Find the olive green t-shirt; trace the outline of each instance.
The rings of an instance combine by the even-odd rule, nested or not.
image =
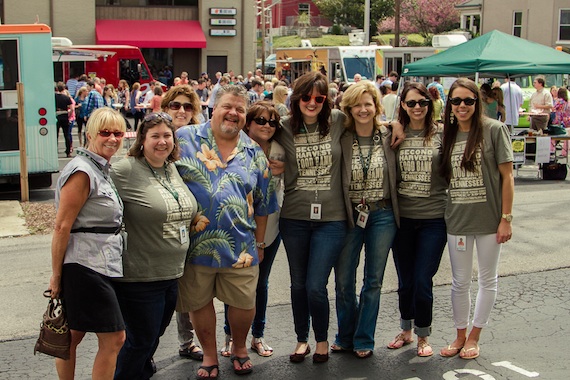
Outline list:
[[[448,233],[452,235],[479,235],[496,233],[501,218],[502,194],[501,180],[498,165],[504,163],[513,161],[512,147],[508,128],[501,122],[484,117],[482,151],[480,147],[476,152],[475,172],[470,172],[460,167],[462,157],[465,149],[468,132],[458,132],[451,156],[451,178],[445,215]]]
[[[388,166],[385,154],[380,131],[378,130],[370,137],[364,137],[356,136],[352,148],[352,171],[349,194],[352,203],[360,203],[364,199],[366,203],[373,203],[381,200],[390,198],[390,188],[388,180]],[[364,167],[369,168],[364,171]]]
[[[442,133],[436,133],[427,143],[424,138],[424,131],[414,131],[406,128],[406,138],[400,146],[397,154],[398,184],[398,198],[401,217],[413,219],[430,219],[443,218],[447,199],[447,184],[445,180],[439,173],[439,167],[441,159]]]

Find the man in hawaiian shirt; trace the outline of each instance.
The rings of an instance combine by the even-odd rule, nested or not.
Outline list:
[[[176,164],[183,179],[198,201],[199,211],[189,235],[191,239],[185,272],[179,283],[178,311],[190,311],[191,318],[204,351],[203,365],[198,372],[198,376],[217,376],[216,317],[213,302],[214,296],[229,306],[228,316],[233,340],[231,358],[236,374],[250,373],[253,366],[247,354],[246,338],[255,313],[255,297],[259,271],[258,264],[263,258],[265,228],[268,214],[277,210],[275,192],[270,189],[270,173],[267,160],[261,148],[242,131],[245,124],[249,97],[243,86],[225,85],[218,90],[211,120],[198,126],[189,126],[181,128],[176,132],[179,142],[181,158]]]

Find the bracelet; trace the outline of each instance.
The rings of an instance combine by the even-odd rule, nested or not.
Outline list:
[[[262,249],[266,248],[266,243],[264,242],[256,242],[256,246],[258,249]]]

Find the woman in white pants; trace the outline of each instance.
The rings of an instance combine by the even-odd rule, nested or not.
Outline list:
[[[513,154],[507,127],[500,122],[483,116],[479,90],[475,83],[468,79],[460,78],[451,86],[445,112],[441,172],[449,183],[448,201],[445,214],[450,258],[452,269],[452,302],[454,323],[457,330],[456,339],[439,353],[447,358],[459,354],[462,359],[473,359],[479,356],[480,349],[478,344],[482,328],[486,326],[496,298],[498,278],[498,266],[501,244],[511,239],[512,206],[514,194],[514,183],[512,171]],[[478,277],[478,292],[475,305],[471,330],[468,335],[469,319],[471,305],[470,290],[473,262],[474,242],[477,247]]]

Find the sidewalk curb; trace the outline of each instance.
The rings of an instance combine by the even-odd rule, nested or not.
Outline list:
[[[0,201],[0,238],[9,237],[15,237],[29,235],[31,235],[25,224],[25,220],[23,217],[23,211],[18,201],[10,200],[12,201]]]

